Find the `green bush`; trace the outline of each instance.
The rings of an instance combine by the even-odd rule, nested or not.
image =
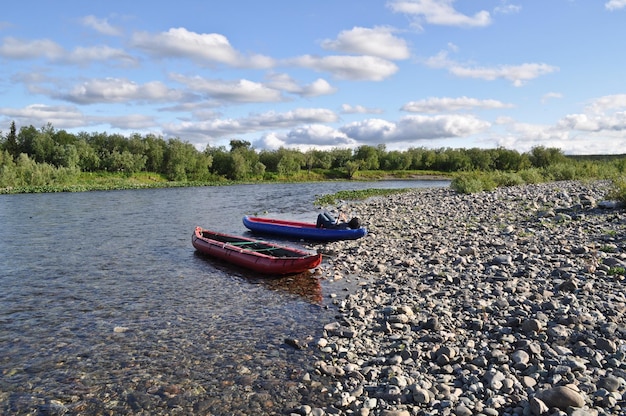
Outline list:
[[[539,169],[535,168],[530,168],[520,171],[519,174],[520,176],[526,184],[536,184],[545,182],[546,180]]]
[[[455,176],[451,182],[450,187],[454,190],[460,193],[468,194],[492,190],[496,188],[497,184],[493,177],[487,174],[480,172],[470,172],[466,173],[462,173]]]
[[[498,187],[503,186],[511,186],[522,185],[526,183],[520,174],[515,172],[494,172],[493,178],[497,184]]]
[[[609,192],[607,196],[610,199],[618,201],[626,204],[626,176],[621,176],[613,179],[612,182],[612,187]]]
[[[544,176],[549,179],[555,181],[565,181],[569,180],[580,179],[577,173],[577,169],[575,165],[571,163],[555,163],[557,164],[550,165],[544,168]]]

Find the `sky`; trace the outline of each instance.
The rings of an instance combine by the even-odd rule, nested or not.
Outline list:
[[[384,145],[387,151],[414,148],[503,148],[526,152],[537,146],[560,148],[564,154],[626,154],[626,0],[248,0],[109,1],[105,2],[22,0],[3,8],[0,17],[0,130],[6,135],[13,120],[17,127],[51,125],[58,131],[153,135],[190,142],[198,148],[228,146],[232,139],[249,141],[256,150],[286,148],[326,150]]]

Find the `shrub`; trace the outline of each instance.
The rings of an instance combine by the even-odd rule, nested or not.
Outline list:
[[[525,184],[525,182],[519,173],[511,172],[495,172],[493,178],[497,184],[497,186],[510,186],[521,185]]]
[[[457,174],[451,182],[450,187],[457,192],[466,194],[475,193],[483,191],[494,190],[497,186],[496,181],[489,175],[479,172],[471,172],[467,173]]]
[[[618,201],[626,205],[626,176],[620,176],[622,177],[617,177],[612,180],[612,187],[609,191],[607,197],[614,200]]]
[[[525,183],[530,184],[536,184],[545,182],[545,179],[540,170],[536,168],[530,168],[519,172],[520,177],[522,178]]]
[[[558,163],[545,167],[545,176],[550,179],[556,181],[564,181],[578,179],[577,169],[575,165],[570,163]]]

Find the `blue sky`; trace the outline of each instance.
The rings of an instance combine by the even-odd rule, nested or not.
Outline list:
[[[546,1],[468,0],[427,0],[169,1],[28,1],[14,2],[0,14],[0,128],[5,134],[14,120],[17,126],[52,126],[74,132],[140,133],[180,138],[199,147],[228,145],[231,139],[249,140],[256,149],[357,147],[385,145],[387,150],[403,150],[413,147],[440,148],[506,148],[525,152],[536,146],[557,147],[567,154],[626,154],[626,54],[622,45],[626,36],[626,0],[550,0]]]

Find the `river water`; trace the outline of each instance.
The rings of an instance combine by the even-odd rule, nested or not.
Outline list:
[[[313,202],[317,196],[343,190],[448,186],[449,181],[386,181],[291,184],[269,184],[74,193],[0,195],[0,414],[28,415],[139,414],[278,414],[297,403],[323,404],[323,397],[310,397],[297,385],[304,370],[311,365],[312,351],[295,349],[284,343],[286,338],[318,337],[324,324],[333,321],[334,311],[329,295],[336,290],[331,283],[310,272],[301,275],[266,279],[197,254],[190,243],[194,226],[240,235],[249,235],[240,219],[246,214],[277,216],[314,222],[318,211]]]

